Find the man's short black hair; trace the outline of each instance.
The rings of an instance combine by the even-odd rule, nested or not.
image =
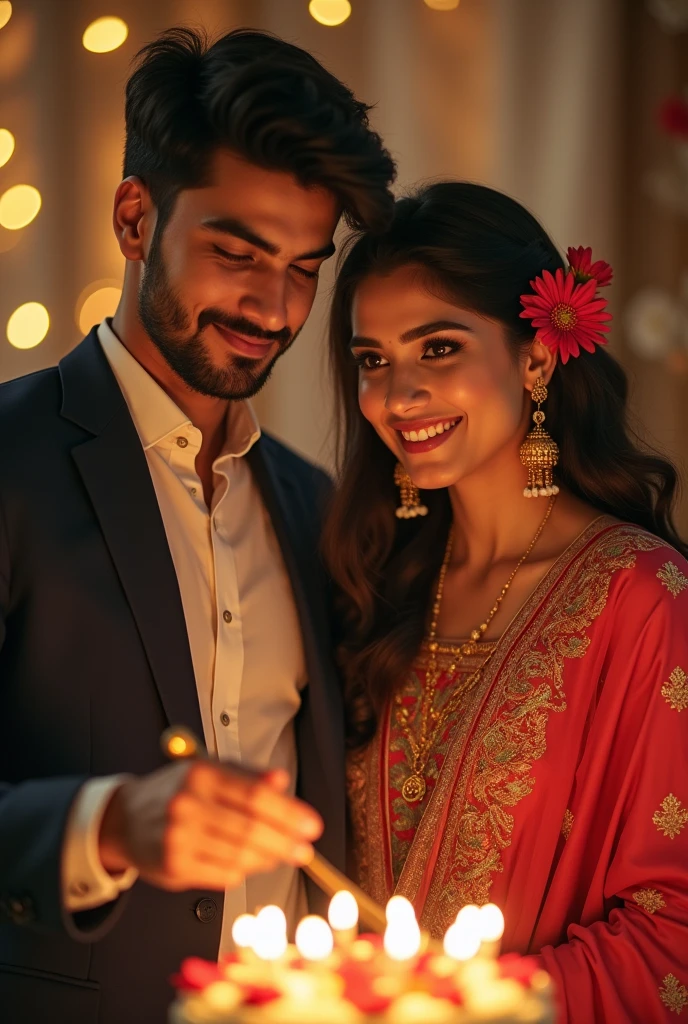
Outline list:
[[[207,180],[210,160],[217,147],[226,147],[260,167],[291,173],[304,186],[320,186],[332,192],[342,204],[345,218],[351,227],[375,231],[384,228],[391,219],[394,201],[389,187],[395,176],[394,163],[378,135],[369,127],[368,106],[356,99],[351,91],[307,52],[268,33],[246,29],[234,30],[211,44],[203,33],[181,26],[165,32],[138,52],[135,68],[126,86],[124,176],[138,175],[148,187],[163,223],[168,218],[179,190],[202,186]]]

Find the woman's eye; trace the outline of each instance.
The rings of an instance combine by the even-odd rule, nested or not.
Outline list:
[[[424,343],[423,358],[440,359],[445,358],[461,350],[463,344],[448,340],[437,340]]]
[[[359,368],[367,370],[372,370],[377,369],[387,364],[387,361],[380,355],[376,353],[363,353],[354,356],[354,361]]]

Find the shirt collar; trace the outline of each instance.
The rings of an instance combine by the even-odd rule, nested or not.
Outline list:
[[[98,328],[98,339],[123,394],[142,444],[145,450],[153,447],[171,434],[175,434],[192,425],[190,420],[154,379],[131,354],[115,334],[109,321],[105,318]],[[236,457],[244,456],[261,436],[260,428],[254,411],[247,399],[228,403],[226,441],[221,454]]]

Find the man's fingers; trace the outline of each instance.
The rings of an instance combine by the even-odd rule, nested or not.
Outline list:
[[[261,779],[245,779],[223,774],[219,776],[216,792],[216,798],[225,805],[241,812],[248,818],[256,818],[271,825],[280,832],[299,840],[312,841],[322,834],[323,822],[315,811],[299,800],[277,792]]]
[[[223,807],[218,811],[208,809],[204,811],[203,828],[209,844],[216,838],[239,847],[246,847],[276,862],[284,862],[299,866],[306,864],[312,859],[313,852],[310,844],[288,836],[254,817],[248,818],[242,813],[230,808]]]

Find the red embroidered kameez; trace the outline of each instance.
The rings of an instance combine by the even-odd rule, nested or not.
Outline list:
[[[350,757],[349,782],[355,856],[362,886],[382,904],[396,891],[412,900],[423,926],[439,938],[465,903],[497,902],[507,921],[502,950],[537,955],[557,983],[561,1024],[659,1024],[688,1009],[688,563],[674,549],[638,528],[603,516],[590,526],[556,563],[495,645],[482,651],[491,655],[479,682],[467,695],[440,736],[426,768],[427,793],[418,805],[407,805],[399,792],[409,769],[409,747],[391,706],[372,745]],[[422,691],[428,655],[422,651],[401,692],[411,715]],[[450,678],[440,676],[437,696],[442,701],[476,664],[468,661]]]

